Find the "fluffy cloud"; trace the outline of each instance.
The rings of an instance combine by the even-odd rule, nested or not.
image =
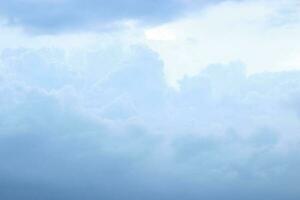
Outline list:
[[[181,89],[177,91],[168,86],[163,71],[163,64],[156,53],[143,46],[125,46],[120,43],[111,43],[102,48],[86,49],[71,51],[60,48],[38,48],[8,49],[2,51],[0,71],[0,121],[0,197],[4,199],[36,198],[47,199],[182,199],[266,199],[298,199],[299,166],[299,104],[300,76],[299,72],[263,73],[247,77],[245,66],[240,63],[231,63],[227,65],[211,65],[201,73],[192,77],[186,77],[179,82]]]
[[[299,1],[295,0],[279,1],[266,1],[257,0],[253,1],[227,1],[208,7],[200,13],[194,12],[178,20],[153,28],[146,30],[145,34],[148,39],[147,44],[160,55],[166,66],[169,82],[175,85],[177,80],[182,78],[185,74],[190,75],[195,74],[212,64],[224,64],[232,62],[243,62],[247,67],[247,74],[253,74],[268,71],[281,71],[295,69],[299,69],[299,59],[300,51],[299,47],[300,21],[300,8]]]

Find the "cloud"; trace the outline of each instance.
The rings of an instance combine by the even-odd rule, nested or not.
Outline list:
[[[299,41],[300,27],[299,2],[294,0],[283,1],[264,1],[257,0],[253,1],[227,1],[207,7],[200,13],[195,11],[175,21],[160,25],[156,27],[152,27],[145,31],[145,35],[148,40],[147,45],[159,54],[166,66],[169,82],[176,86],[176,82],[185,75],[193,75],[213,64],[226,64],[232,62],[243,62],[247,67],[247,73],[252,74],[264,72],[284,71],[286,70],[299,69],[299,59],[300,50],[298,45]]]
[[[240,63],[218,64],[210,66],[197,75],[190,77],[186,77],[179,82],[181,90],[176,91],[167,84],[163,68],[163,64],[158,55],[147,47],[139,45],[125,45],[118,42],[106,43],[104,48],[78,49],[70,51],[60,47],[8,49],[2,52],[0,70],[0,161],[0,198],[6,199],[33,198],[50,199],[167,199],[254,199],[297,199],[300,195],[297,186],[299,182],[299,105],[300,75],[298,71],[267,73],[247,76],[245,65]]]
[[[6,20],[8,24],[21,26],[29,30],[45,33],[53,33],[71,29],[84,30],[86,29],[105,30],[117,27],[123,22],[130,21],[135,21],[142,24],[154,24],[167,21],[181,14],[190,4],[188,1],[176,0],[167,0],[163,1],[153,0],[138,0],[110,0],[112,1],[94,0],[81,1],[79,0],[72,1],[66,0],[56,1],[43,0],[39,1],[33,0],[28,1],[18,0],[14,0],[10,1],[2,1],[0,4],[0,15]],[[204,5],[210,3],[207,1],[198,1],[196,5]],[[33,7],[35,11],[32,12]]]

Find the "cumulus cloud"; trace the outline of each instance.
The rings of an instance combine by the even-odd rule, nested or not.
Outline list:
[[[297,186],[299,182],[298,158],[299,150],[299,106],[300,74],[296,71],[289,72],[263,73],[247,77],[245,66],[241,63],[219,64],[211,65],[200,74],[190,77],[186,77],[179,82],[181,90],[175,90],[167,84],[163,68],[163,64],[158,55],[148,48],[140,45],[124,46],[120,43],[113,43],[99,49],[69,51],[62,48],[37,48],[7,49],[1,53],[0,78],[0,160],[0,197],[4,199],[84,199],[201,199],[298,199],[300,195]]]
[[[145,34],[148,39],[147,45],[159,54],[166,66],[169,82],[176,86],[176,81],[184,76],[184,74],[189,75],[195,74],[212,64],[236,62],[243,62],[247,67],[247,73],[252,74],[272,71],[270,72],[299,69],[299,59],[300,51],[299,47],[300,21],[300,8],[299,1],[295,0],[279,1],[266,1],[256,0],[254,1],[227,1],[208,7],[200,13],[196,11],[192,12],[176,21],[164,24],[156,27],[152,27],[145,31]]]

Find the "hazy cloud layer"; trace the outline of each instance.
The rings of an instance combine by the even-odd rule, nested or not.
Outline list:
[[[61,49],[7,49],[1,54],[0,78],[0,198],[9,200],[20,199],[139,199],[185,199],[189,200],[208,199],[283,199],[288,200],[299,199],[299,152],[300,108],[299,104],[300,72],[265,73],[247,77],[242,63],[230,63],[226,65],[212,65],[197,76],[184,78],[180,81],[181,91],[175,91],[166,84],[163,71],[163,65],[156,54],[142,46],[132,46],[126,52],[122,52],[122,44],[113,44],[113,48],[105,47],[106,51],[98,50],[71,53]]]

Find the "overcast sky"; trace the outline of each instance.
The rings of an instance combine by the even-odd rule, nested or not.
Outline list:
[[[300,4],[298,0],[275,1],[178,0],[11,0],[0,2],[0,199],[11,200],[27,199],[60,200],[64,199],[111,200],[127,199],[172,200],[226,199],[231,200],[298,200],[300,196],[299,188],[300,118]]]

